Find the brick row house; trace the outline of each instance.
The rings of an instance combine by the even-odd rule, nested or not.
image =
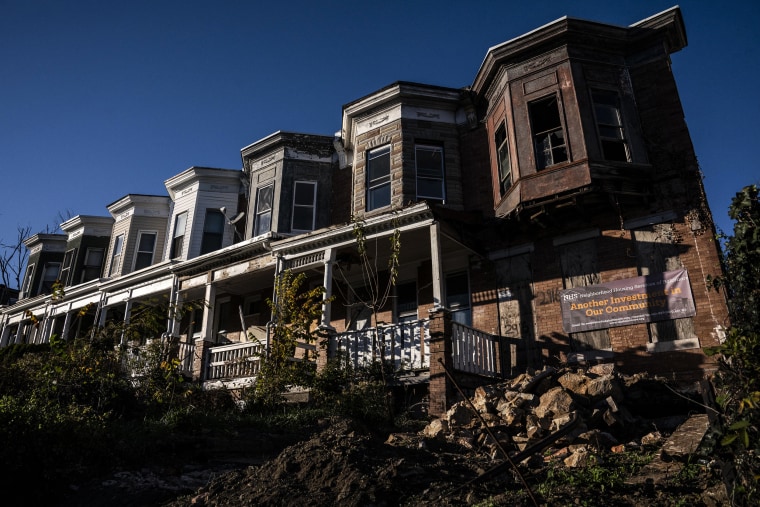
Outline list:
[[[328,338],[324,349],[305,346],[303,353],[344,358],[359,366],[378,357],[393,362],[395,369],[429,381],[431,412],[441,412],[450,398],[442,367],[481,378],[506,376],[548,363],[615,362],[622,371],[647,371],[686,380],[701,378],[717,367],[702,349],[719,344],[729,316],[723,295],[707,290],[704,277],[720,273],[719,252],[696,158],[670,66],[670,55],[687,45],[681,10],[676,6],[625,28],[565,17],[489,49],[470,87],[452,88],[398,81],[343,106],[340,131],[326,136],[278,131],[241,149],[242,170],[193,167],[165,181],[168,196],[130,194],[107,207],[110,217],[77,216],[62,224],[63,235],[35,235],[27,241],[29,265],[18,302],[0,310],[0,345],[46,342],[54,332],[68,340],[111,318],[128,319],[134,304],[162,296],[175,303],[203,300],[205,307],[168,324],[163,338],[177,342],[182,362],[198,381],[231,383],[256,373],[239,358],[258,355],[271,334],[271,314],[265,300],[272,298],[275,278],[286,269],[307,274],[308,284],[327,288],[320,326]],[[372,276],[357,251],[356,224],[361,225]],[[392,245],[399,245],[394,285],[389,283]],[[66,287],[62,298],[50,293],[56,279]]]

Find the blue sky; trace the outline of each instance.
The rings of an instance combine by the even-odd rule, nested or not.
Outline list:
[[[241,148],[278,130],[331,135],[340,129],[341,106],[400,79],[450,87],[470,86],[488,48],[566,15],[626,26],[677,4],[670,1],[618,0],[590,1],[419,1],[327,2],[293,0],[284,2],[166,0],[88,1],[0,0],[0,241],[13,240],[17,226],[31,225],[35,232],[56,224],[59,214],[108,215],[106,206],[128,193],[166,195],[164,180],[194,165],[239,169]],[[727,209],[733,195],[744,185],[760,182],[760,163],[754,159],[759,132],[760,1],[737,1],[685,0],[680,3],[690,44],[671,58],[695,149],[704,174],[707,197],[718,226],[731,232]]]

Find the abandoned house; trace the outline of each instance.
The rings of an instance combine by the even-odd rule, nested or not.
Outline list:
[[[702,349],[719,344],[729,316],[723,295],[706,289],[705,276],[720,273],[719,252],[697,162],[670,65],[670,55],[688,44],[680,8],[675,7],[626,27],[564,17],[489,49],[471,85],[459,89],[398,81],[344,105],[339,131],[325,136],[278,131],[241,149],[242,170],[192,167],[165,181],[167,195],[130,194],[107,206],[107,216],[77,216],[60,225],[64,234],[37,234],[25,242],[30,255],[18,302],[0,308],[0,344],[44,343],[55,333],[69,340],[110,319],[128,319],[134,306],[160,296],[174,303],[203,300],[206,306],[169,323],[160,339],[176,342],[182,368],[196,380],[213,385],[243,385],[256,375],[257,358],[271,333],[270,299],[276,278],[286,270],[306,273],[311,286],[324,285],[327,299],[319,325],[328,338],[324,348],[306,344],[301,352],[321,363],[340,354],[358,366],[379,359],[392,362],[395,370],[429,383],[431,414],[445,410],[450,392],[441,369],[443,364],[460,374],[483,378],[507,376],[541,364],[614,362],[622,372],[646,371],[688,381],[708,376],[717,365]],[[386,300],[377,300],[377,287],[367,284],[354,230],[359,222],[381,285],[389,283],[388,261],[397,243],[397,275]],[[64,286],[64,294],[52,294],[56,279]]]

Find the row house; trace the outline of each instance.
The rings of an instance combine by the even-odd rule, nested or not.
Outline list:
[[[256,357],[266,346],[273,323],[267,300],[272,298],[275,280],[285,269],[306,274],[309,285],[326,287],[320,329],[327,338],[324,349],[303,343],[302,357],[341,357],[357,366],[380,358],[429,384],[431,413],[446,409],[452,394],[442,368],[449,368],[468,380],[501,377],[552,362],[615,362],[623,371],[648,371],[693,381],[717,367],[702,349],[719,344],[729,315],[723,295],[706,290],[705,276],[720,273],[719,252],[698,166],[671,69],[670,56],[688,44],[680,9],[676,6],[625,28],[565,17],[489,49],[470,87],[454,88],[398,81],[343,106],[339,132],[329,136],[278,131],[241,149],[242,170],[193,167],[165,181],[168,196],[130,194],[106,207],[111,217],[78,216],[62,224],[63,235],[36,235],[28,240],[29,266],[18,302],[0,311],[1,344],[45,342],[53,332],[70,339],[111,318],[128,320],[134,304],[162,297],[175,304],[203,300],[205,306],[168,324],[163,337],[174,342],[185,369],[198,380],[224,382],[256,376]],[[61,294],[53,290],[56,280],[65,287]]]

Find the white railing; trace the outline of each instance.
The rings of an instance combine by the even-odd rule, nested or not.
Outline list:
[[[209,348],[207,374],[205,380],[209,380],[228,379],[246,377],[253,377],[257,375],[259,371],[261,362],[260,359],[263,352],[263,346],[257,342],[243,342]]]
[[[397,324],[383,325],[356,331],[351,331],[339,334],[335,336],[337,351],[340,355],[347,357],[350,364],[355,367],[367,366],[376,361],[391,362],[395,371],[422,369],[429,367],[429,319],[424,319]]]
[[[195,348],[194,342],[190,342],[180,341],[178,344],[178,356],[180,370],[184,375],[192,376],[193,371]]]
[[[500,376],[500,371],[497,351],[499,347],[499,337],[468,327],[453,321],[452,326],[453,365],[455,369],[463,372],[491,376]]]

